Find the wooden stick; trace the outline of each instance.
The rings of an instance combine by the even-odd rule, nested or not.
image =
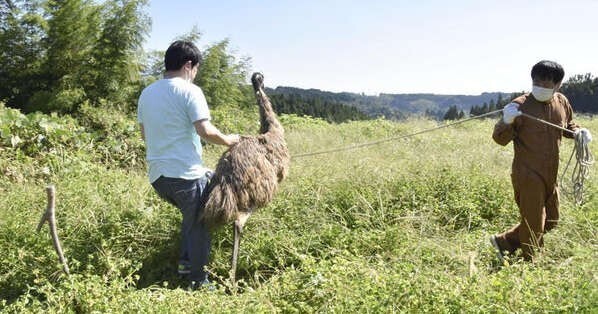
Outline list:
[[[46,211],[43,214],[37,227],[37,232],[39,232],[46,221],[48,221],[51,236],[53,241],[53,245],[58,255],[60,263],[63,265],[63,270],[68,276],[70,273],[69,268],[66,260],[64,256],[58,236],[57,231],[57,227],[55,215],[55,187],[52,185],[46,187],[47,199],[48,199],[47,204],[48,203]]]

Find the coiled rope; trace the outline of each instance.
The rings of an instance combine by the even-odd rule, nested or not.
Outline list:
[[[583,141],[581,133],[577,133],[563,127],[522,112],[522,116],[561,130],[561,131],[570,133],[574,135],[575,146],[562,174],[560,181],[563,187],[563,179],[575,154],[575,163],[571,177],[571,182],[573,189],[571,192],[565,191],[567,193],[572,194],[577,205],[581,204],[583,200],[584,186],[585,180],[589,177],[590,167],[594,162],[594,158],[590,150],[587,142]],[[412,133],[404,135],[387,138],[375,141],[368,142],[342,147],[308,153],[293,155],[292,158],[298,158],[351,150],[380,144],[392,141],[409,138],[418,135],[460,124],[473,120],[480,119],[504,111],[500,109],[483,114],[465,119]]]
[[[579,133],[574,136],[575,147],[571,154],[571,155],[561,176],[561,187],[564,177],[575,154],[575,163],[571,175],[572,191],[563,190],[566,193],[572,194],[577,205],[581,204],[583,200],[584,190],[584,184],[586,179],[589,178],[590,167],[594,164],[594,158],[589,148],[588,143],[583,140],[581,133]]]
[[[574,148],[561,176],[559,185],[563,187],[563,192],[572,195],[577,205],[580,205],[583,201],[585,179],[589,178],[590,167],[594,164],[594,158],[589,148],[589,143],[585,142],[581,133],[582,132],[576,133],[560,126],[535,117],[528,114],[522,113],[523,116],[559,129],[565,132],[571,133],[574,137]],[[574,155],[575,157],[575,164],[571,176],[571,182],[572,190],[568,190],[563,183],[567,171],[571,163]]]

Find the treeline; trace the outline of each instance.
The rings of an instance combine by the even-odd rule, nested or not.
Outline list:
[[[140,91],[151,82],[160,78],[163,73],[163,51],[144,52],[142,46],[152,23],[146,13],[148,0],[107,0],[103,1],[79,0],[17,0],[0,2],[0,100],[8,106],[27,112],[40,111],[44,112],[77,113],[82,106],[111,107],[128,112],[134,112]],[[238,59],[228,51],[229,41],[223,40],[203,49],[203,63],[194,82],[201,86],[211,107],[216,108],[225,105],[246,108],[252,103],[253,96],[246,81],[249,64],[245,59]],[[173,39],[186,39],[197,43],[202,35],[195,27],[188,33]]]
[[[469,115],[472,116],[478,116],[487,113],[495,111],[501,109],[513,99],[517,97],[523,93],[512,93],[509,97],[505,98],[501,93],[496,100],[492,99],[488,103],[484,102],[482,105],[476,106],[475,105],[470,108]]]
[[[581,75],[576,75],[572,77],[562,86],[561,91],[569,100],[575,112],[584,113],[598,113],[598,78],[594,77],[589,73]]]
[[[592,73],[587,73],[585,74],[580,74],[570,77],[562,86],[559,91],[567,97],[571,104],[574,111],[581,113],[598,113],[598,78],[593,77]],[[525,93],[526,92],[520,92],[518,93],[512,93],[509,97],[505,98],[501,95],[495,100],[492,100],[488,103],[484,103],[479,106],[473,106],[470,110],[470,116],[478,115],[496,110],[501,109],[515,98]]]
[[[452,107],[451,105],[445,114],[444,113],[443,120],[456,120],[461,119],[465,117],[465,114],[463,110],[459,110],[456,105],[453,105]]]
[[[293,113],[304,117],[304,115],[321,118],[329,122],[336,123],[344,122],[354,120],[366,120],[371,118],[357,109],[357,108],[340,103],[323,99],[319,97],[305,97],[299,94],[274,94],[270,96],[274,109],[278,113]]]
[[[504,97],[502,93],[498,93],[497,99],[492,99],[488,102],[484,102],[479,105],[474,105],[470,107],[468,116],[472,117],[481,115],[495,111],[501,109],[513,99],[523,93],[511,93],[509,97]],[[463,110],[458,111],[456,106],[451,106],[444,115],[443,120],[452,120],[461,119],[467,116]],[[489,116],[489,118],[493,118],[493,116]]]
[[[591,73],[573,76],[564,83],[559,91],[565,95],[569,100],[575,112],[593,114],[598,113],[598,78],[593,77]],[[475,105],[470,108],[469,112],[469,116],[477,116],[504,108],[504,106],[520,95],[525,94],[522,92],[509,94],[511,96],[505,97],[500,93],[496,100],[493,99],[480,105]],[[453,120],[465,117],[463,110],[458,110],[457,106],[452,106],[444,113],[443,120]],[[432,116],[434,113],[430,113]]]
[[[383,117],[387,119],[396,120],[400,120],[414,115],[419,116],[423,115],[435,119],[441,120],[447,112],[453,105],[457,110],[457,116],[460,111],[470,110],[469,108],[482,102],[488,102],[497,97],[501,93],[483,93],[479,95],[442,95],[426,93],[416,94],[380,94],[376,96],[355,93],[343,92],[338,93],[313,89],[303,89],[292,87],[278,87],[269,91],[272,94],[287,95],[298,94],[304,99],[318,99],[329,102],[342,104],[356,108],[365,114],[373,118]]]
[[[163,73],[163,51],[143,51],[142,45],[152,23],[146,13],[148,0],[22,0],[0,1],[0,102],[26,113],[36,111],[69,114],[79,114],[82,107],[113,108],[130,113],[134,112],[140,91],[151,82],[160,78]],[[255,108],[253,92],[247,82],[250,66],[249,59],[239,59],[229,51],[229,40],[224,40],[202,48],[203,61],[195,81],[202,88],[210,106],[225,124],[232,120],[239,122],[239,114],[249,119]],[[274,96],[273,102],[278,112],[320,117],[332,122],[364,119],[368,117],[356,108],[322,98],[305,99],[297,96]],[[202,34],[195,28],[188,33],[172,39],[184,39],[198,43]],[[225,129],[234,129],[234,125],[224,125]]]

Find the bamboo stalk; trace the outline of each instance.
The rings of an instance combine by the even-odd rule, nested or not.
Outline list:
[[[63,253],[59,238],[57,232],[57,225],[55,215],[55,188],[52,184],[46,187],[47,199],[47,206],[46,210],[42,216],[39,223],[37,227],[37,232],[39,232],[46,221],[47,221],[50,229],[50,233],[53,241],[53,245],[58,255],[60,263],[63,265],[63,270],[68,276],[70,273],[69,268],[66,260]]]

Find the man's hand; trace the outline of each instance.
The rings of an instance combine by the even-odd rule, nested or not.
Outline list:
[[[506,105],[503,110],[503,122],[506,124],[511,124],[514,122],[515,118],[521,115],[522,114],[519,110],[519,104],[513,102]]]
[[[575,138],[581,137],[582,141],[582,143],[587,145],[589,143],[592,141],[592,136],[589,130],[585,128],[580,128],[575,131]]]
[[[227,146],[231,146],[237,144],[239,142],[241,138],[239,134],[230,134],[228,135],[228,139],[229,145]]]

